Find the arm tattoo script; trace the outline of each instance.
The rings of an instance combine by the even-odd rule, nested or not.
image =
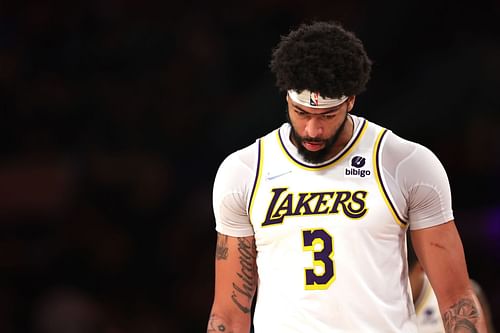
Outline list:
[[[469,299],[461,299],[461,300],[449,308],[443,315],[443,320],[445,328],[446,333],[463,332],[478,332],[475,324],[477,323],[479,316],[479,312],[473,300]]]
[[[228,236],[223,235],[219,235],[217,239],[216,250],[216,259],[219,260],[226,260],[228,256],[228,251],[227,242]]]
[[[256,286],[256,268],[255,264],[256,254],[256,249],[254,243],[245,238],[238,238],[238,249],[241,271],[236,274],[239,278],[238,282],[233,282],[233,289],[231,298],[241,311],[248,314],[251,311],[250,306]],[[243,305],[241,299],[246,299],[248,306]]]

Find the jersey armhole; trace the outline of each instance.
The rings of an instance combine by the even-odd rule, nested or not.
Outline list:
[[[384,140],[388,131],[387,129],[383,128],[378,135],[375,142],[375,146],[373,150],[373,161],[375,177],[380,191],[384,200],[395,220],[402,228],[406,228],[409,222],[402,218],[395,207],[395,203],[392,201],[387,188],[384,181],[383,173],[383,169],[381,163],[382,148],[383,146]]]
[[[252,214],[251,214],[255,197],[255,194],[257,190],[261,180],[262,176],[263,152],[263,140],[261,137],[259,140],[258,138],[257,151],[257,158],[255,176],[251,191],[250,198],[247,209],[247,213],[251,221],[251,218]]]

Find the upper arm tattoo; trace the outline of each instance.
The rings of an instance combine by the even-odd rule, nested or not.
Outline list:
[[[479,311],[475,303],[472,299],[467,299],[465,298],[460,300],[455,304],[448,309],[443,315],[443,320],[446,333],[459,332],[477,332],[476,324],[479,318]]]
[[[240,310],[245,313],[249,313],[253,297],[256,287],[256,252],[255,243],[249,240],[249,238],[238,238],[238,250],[240,266],[240,270],[237,274],[239,279],[233,283],[233,289],[231,298]],[[245,302],[241,302],[244,298]]]
[[[227,242],[228,236],[219,234],[217,238],[216,251],[216,259],[219,260],[226,260],[228,256],[228,249]]]
[[[256,288],[257,275],[256,262],[256,247],[252,237],[241,237],[237,238],[238,245],[236,253],[230,252],[227,235],[218,234],[216,248],[216,260],[228,260],[229,256],[238,256],[239,267],[236,272],[235,280],[232,283],[231,301],[244,313],[250,313],[253,298]]]

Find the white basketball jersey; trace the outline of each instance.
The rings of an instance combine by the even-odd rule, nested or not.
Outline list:
[[[417,313],[418,331],[420,333],[444,333],[445,331],[436,296],[425,273],[424,275],[423,287],[420,294],[415,301],[416,315]]]
[[[397,215],[392,207],[385,188],[380,179],[380,152],[387,130],[363,119],[352,140],[336,158],[321,166],[306,165],[294,159],[283,144],[282,129],[275,130],[259,140],[258,170],[248,210],[255,235],[259,281],[254,320],[255,332],[287,332],[417,332],[414,309],[411,298],[406,267],[406,225]]]

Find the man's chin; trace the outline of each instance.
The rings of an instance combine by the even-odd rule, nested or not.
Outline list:
[[[305,161],[309,163],[318,164],[323,162],[327,160],[326,159],[327,154],[324,149],[321,149],[317,151],[312,151],[307,149],[303,146],[300,147],[299,152],[300,155],[304,160]]]

